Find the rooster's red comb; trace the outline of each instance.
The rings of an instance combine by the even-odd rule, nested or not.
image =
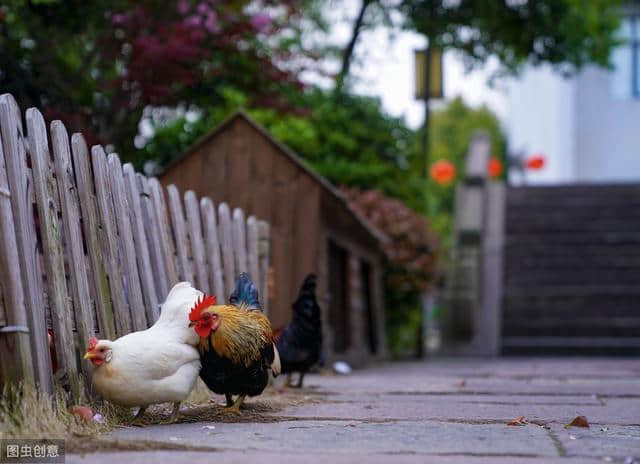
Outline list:
[[[197,300],[189,315],[189,320],[192,322],[198,321],[203,310],[211,306],[216,305],[217,301],[216,296],[210,296],[204,295]]]
[[[99,340],[95,337],[92,337],[88,342],[88,346],[87,351],[91,351],[95,348],[98,343]]]

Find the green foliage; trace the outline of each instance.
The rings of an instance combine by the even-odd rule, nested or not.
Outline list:
[[[155,135],[137,156],[140,161],[152,159],[164,165],[236,109],[243,106],[250,116],[268,129],[277,139],[297,152],[311,167],[337,185],[345,185],[366,189],[377,188],[392,196],[412,200],[419,197],[424,182],[417,178],[411,168],[413,163],[407,158],[416,135],[400,119],[389,116],[382,110],[380,101],[376,98],[345,94],[337,96],[332,93],[318,89],[312,89],[297,95],[293,112],[283,113],[271,108],[249,106],[249,99],[235,89],[227,88],[219,92],[224,99],[219,105],[202,110],[202,114],[195,122],[188,122],[183,115],[167,124],[164,120],[155,126]]]
[[[572,72],[590,63],[607,66],[609,62],[609,55],[616,42],[613,35],[619,24],[621,0],[535,0],[523,1],[461,0],[454,2],[442,0],[402,0],[400,8],[407,17],[407,26],[430,37],[437,44],[445,48],[460,50],[467,56],[470,65],[482,64],[491,56],[497,56],[506,72],[517,72],[527,60],[537,64],[545,62],[558,67],[565,72]]]
[[[288,100],[301,88],[296,75],[303,64],[307,69],[313,62],[302,42],[301,36],[306,27],[322,27],[315,13],[317,0],[237,0],[222,2],[211,0],[117,0],[106,2],[43,0],[35,1],[13,0],[0,5],[0,84],[4,92],[11,92],[23,107],[35,106],[41,109],[47,119],[62,119],[70,131],[82,130],[90,143],[112,144],[125,160],[133,159],[134,143],[141,117],[151,108],[175,109],[185,105],[203,108],[218,106],[227,99],[220,91],[231,86],[241,90],[252,103],[285,111],[289,108]]]

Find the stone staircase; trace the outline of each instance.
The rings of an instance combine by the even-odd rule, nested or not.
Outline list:
[[[510,354],[640,355],[640,185],[576,185],[545,187],[509,187],[506,196],[506,220],[504,262],[504,286],[502,326],[502,353]]]

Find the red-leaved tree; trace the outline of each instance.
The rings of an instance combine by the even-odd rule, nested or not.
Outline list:
[[[221,100],[220,89],[232,86],[250,97],[253,103],[287,110],[287,94],[302,86],[296,77],[303,64],[304,51],[299,42],[300,24],[307,1],[283,0],[169,0],[116,0],[108,2],[87,2],[83,0],[66,0],[28,1],[17,0],[4,3],[0,8],[0,83],[3,91],[12,93],[23,107],[36,106],[43,109],[48,119],[60,118],[73,130],[83,130],[91,142],[112,143],[126,157],[134,152],[133,142],[144,110],[148,107],[210,106]]]

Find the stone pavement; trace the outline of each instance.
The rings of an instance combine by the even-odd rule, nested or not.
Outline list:
[[[597,462],[640,463],[640,359],[540,359],[509,358],[497,360],[444,359],[392,364],[356,371],[348,376],[307,376],[301,399],[313,398],[272,413],[275,422],[224,423],[204,422],[119,429],[112,438],[141,443],[166,450],[105,452],[67,456],[67,464],[86,462],[94,464],[119,462],[192,463],[196,462],[239,463],[259,461],[263,463],[426,463],[593,463]],[[587,416],[591,428],[563,427],[577,415]],[[507,422],[522,415],[528,423],[523,426],[506,426]],[[249,400],[268,403],[267,397]]]

